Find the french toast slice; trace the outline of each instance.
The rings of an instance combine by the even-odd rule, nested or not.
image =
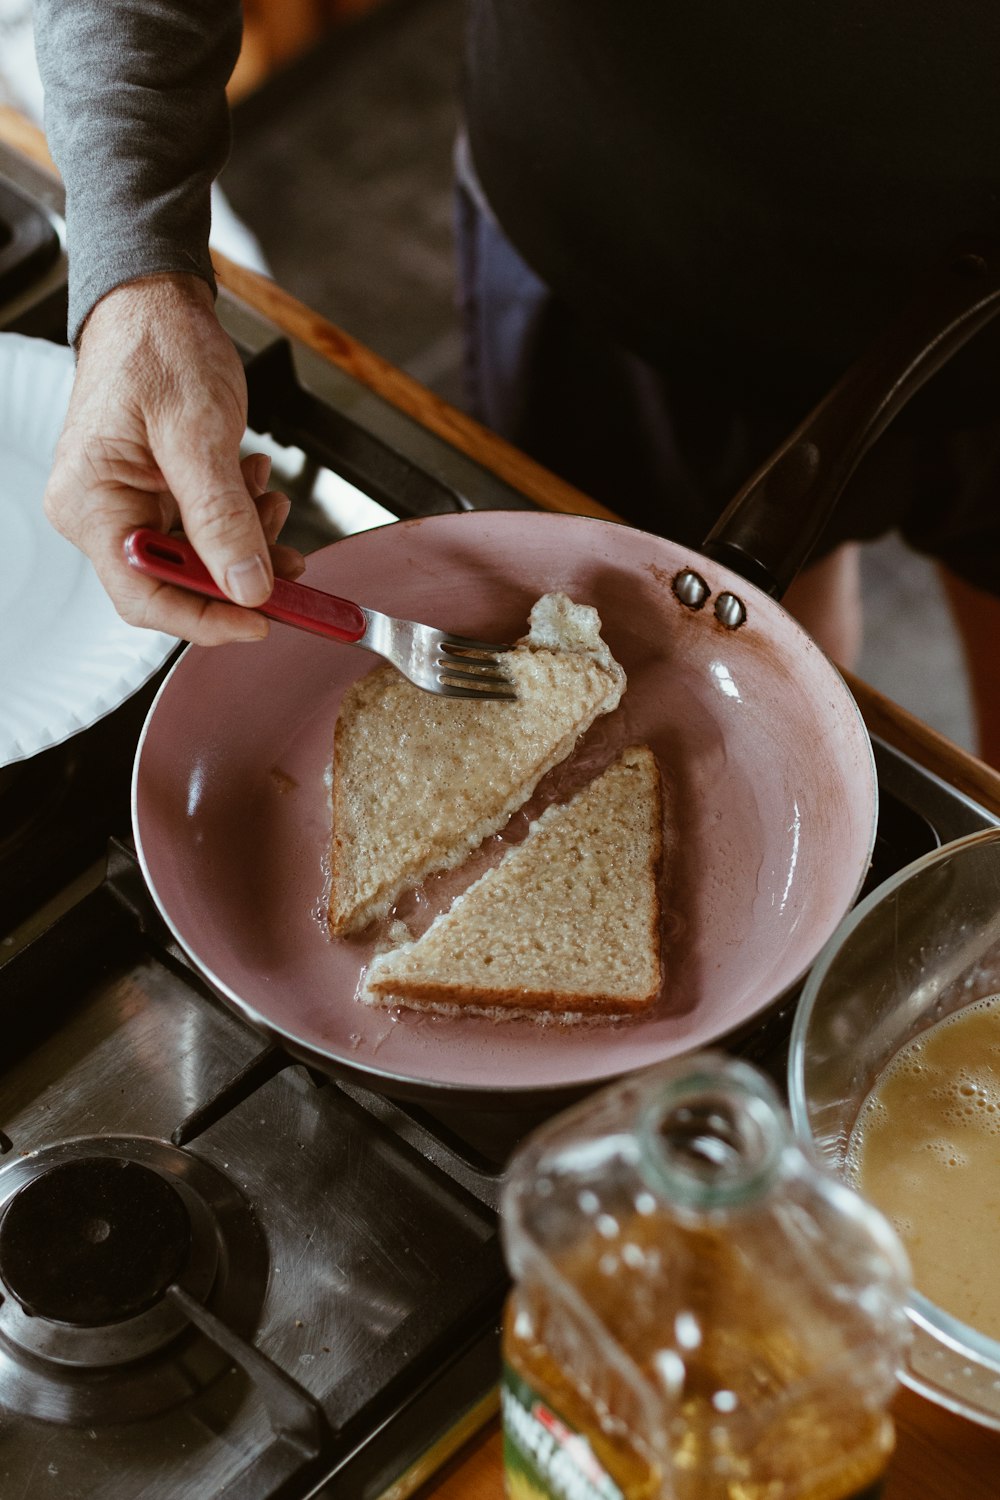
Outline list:
[[[378,956],[368,970],[363,998],[370,1003],[495,1013],[578,1015],[636,1014],[653,1006],[661,987],[659,874],[663,845],[663,797],[658,765],[648,746],[634,746],[566,803],[550,805],[532,826],[526,838],[455,900],[421,937]]]
[[[541,777],[567,757],[594,720],[618,706],[626,685],[625,675],[601,637],[598,611],[560,594],[544,595],[531,610],[528,633],[503,660],[519,692],[515,703],[437,697],[414,687],[387,663],[354,683],[344,697],[336,724],[333,755],[331,872],[327,925],[335,937],[357,932],[389,911],[402,892],[420,884],[430,874],[457,866],[530,798]]]

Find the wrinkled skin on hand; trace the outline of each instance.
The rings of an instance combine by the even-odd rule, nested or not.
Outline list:
[[[246,425],[247,387],[240,359],[216,317],[210,288],[196,276],[162,275],[131,282],[112,291],[95,306],[84,327],[75,382],[44,500],[45,513],[55,528],[88,555],[119,614],[131,624],[160,630],[203,645],[265,637],[269,626],[264,616],[148,579],[127,564],[122,548],[126,535],[137,526],[183,530],[218,583],[235,603],[252,606],[265,602],[275,574],[294,578],[305,566],[298,552],[275,544],[290,507],[284,495],[265,492],[270,463],[265,455],[238,456]]]

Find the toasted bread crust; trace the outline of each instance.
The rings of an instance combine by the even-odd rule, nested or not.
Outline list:
[[[396,1003],[421,1008],[438,1008],[457,1011],[474,1009],[481,1013],[505,1010],[548,1015],[578,1014],[585,1015],[615,1015],[630,1014],[647,1010],[659,995],[660,983],[658,978],[655,987],[634,996],[596,991],[592,994],[579,992],[528,990],[522,987],[512,987],[478,990],[458,984],[434,983],[423,981],[408,982],[400,995],[380,983],[369,986],[369,993],[376,995],[386,1004]]]

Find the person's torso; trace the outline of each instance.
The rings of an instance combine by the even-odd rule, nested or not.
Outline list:
[[[960,236],[1000,233],[1000,7],[965,0],[542,0],[470,0],[466,68],[467,123],[475,166],[497,219],[524,257],[558,294],[667,369],[693,364],[739,386],[747,384],[810,404],[906,298],[915,278]],[[977,361],[985,358],[993,332],[977,341]]]

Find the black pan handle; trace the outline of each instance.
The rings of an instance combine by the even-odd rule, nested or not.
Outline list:
[[[347,412],[313,394],[300,383],[290,342],[281,337],[255,353],[240,349],[246,372],[249,405],[248,420],[251,430],[272,435],[281,445],[298,447],[397,516],[421,516],[462,511],[472,506],[445,482],[427,472],[362,426]]]
[[[866,451],[922,385],[1000,310],[1000,244],[981,241],[957,247],[931,275],[897,321],[888,327],[737,494],[706,538],[701,550],[776,598],[781,597],[812,551],[845,486]]]

